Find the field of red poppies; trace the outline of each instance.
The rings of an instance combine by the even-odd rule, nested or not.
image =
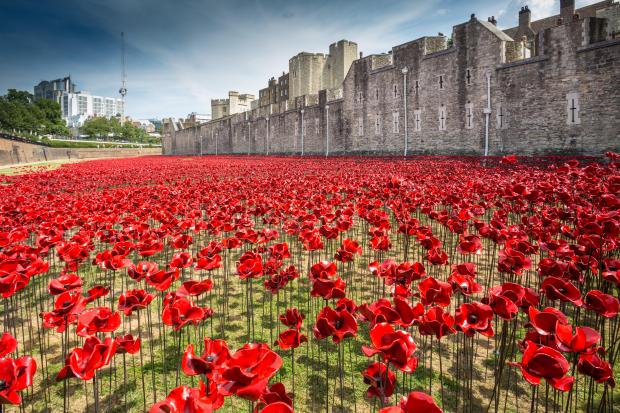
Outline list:
[[[246,412],[267,413],[310,412],[610,412],[620,410],[620,399],[614,389],[620,349],[619,296],[620,288],[620,163],[615,153],[601,159],[420,157],[406,160],[362,158],[164,157],[94,161],[64,166],[56,170],[0,178],[0,305],[3,328],[0,332],[0,410],[30,412]]]

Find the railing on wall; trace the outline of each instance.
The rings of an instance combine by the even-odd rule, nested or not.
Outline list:
[[[41,142],[31,140],[14,135],[4,132],[0,132],[0,138],[19,142],[36,145],[48,147],[51,147],[51,145]]]

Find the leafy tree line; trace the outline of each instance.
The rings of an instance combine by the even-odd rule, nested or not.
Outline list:
[[[14,131],[32,133],[36,135],[44,135],[48,134],[68,136],[70,133],[62,117],[61,107],[56,101],[44,99],[35,100],[33,95],[26,91],[19,91],[15,89],[9,89],[6,95],[0,97],[0,129],[8,131]]]
[[[125,122],[122,126],[117,118],[96,117],[86,120],[80,130],[82,134],[93,138],[107,140],[115,140],[142,143],[159,143],[159,139],[151,136],[144,130],[131,124],[131,122]]]
[[[71,133],[62,117],[61,105],[56,101],[44,99],[35,99],[31,93],[10,88],[5,96],[0,96],[0,129],[11,132],[15,131],[19,135],[33,139],[37,136],[48,135],[71,136]],[[129,122],[125,122],[122,126],[117,118],[108,119],[103,117],[97,117],[86,120],[84,124],[80,129],[81,134],[97,139],[123,141],[142,143],[159,143],[159,139],[149,136],[143,129],[136,127]]]

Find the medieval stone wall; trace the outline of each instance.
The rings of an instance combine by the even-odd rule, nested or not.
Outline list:
[[[488,117],[488,148],[491,155],[512,153],[525,154],[585,154],[598,155],[607,150],[620,150],[620,39],[600,40],[592,37],[601,23],[590,17],[545,29],[536,36],[536,56],[526,58],[515,56],[514,51],[526,46],[520,41],[515,41],[491,23],[473,18],[454,27],[450,44],[444,36],[426,37],[394,47],[389,53],[361,58],[353,62],[342,85],[342,96],[323,90],[316,97],[303,96],[293,99],[289,105],[272,105],[230,116],[164,136],[164,154],[321,154],[403,154],[407,145],[407,154],[448,154],[483,155]],[[408,140],[405,144],[405,117]]]

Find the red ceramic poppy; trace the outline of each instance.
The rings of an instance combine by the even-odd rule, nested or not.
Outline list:
[[[599,355],[593,351],[582,353],[580,353],[577,368],[580,373],[593,378],[598,383],[608,383],[613,389],[615,386],[615,380],[613,376],[613,371],[609,363],[601,359]]]
[[[533,306],[531,306],[528,312],[530,321],[528,325],[534,328],[540,336],[554,335],[556,332],[557,325],[564,325],[568,324],[568,318],[560,310],[550,307],[543,309],[545,310],[540,311]]]
[[[455,333],[456,331],[453,327],[455,322],[454,318],[447,312],[440,307],[435,306],[429,309],[421,319],[415,321],[418,325],[420,334],[425,335],[434,335],[437,339],[441,339],[444,336]]]
[[[151,276],[158,271],[158,267],[157,263],[144,261],[137,264],[132,264],[128,267],[127,272],[128,276],[136,281],[140,281],[146,277],[150,277]]]
[[[297,308],[287,308],[284,314],[279,316],[280,321],[286,326],[292,328],[297,329],[301,328],[303,321],[305,317]]]
[[[285,386],[282,383],[278,382],[270,386],[261,396],[255,408],[255,412],[264,412],[267,407],[271,406],[270,410],[266,410],[269,412],[276,413],[293,413],[292,404],[292,394],[286,392]]]
[[[92,379],[99,368],[108,365],[112,357],[116,352],[117,344],[111,337],[107,337],[103,342],[96,336],[91,336],[86,339],[83,347],[73,349],[67,358],[64,366],[57,375],[56,380],[58,381],[73,377],[86,381]]]
[[[571,325],[557,323],[555,334],[558,348],[565,352],[581,353],[586,351],[596,345],[601,340],[601,335],[595,330],[589,327],[576,327],[574,335],[573,330]]]
[[[462,234],[458,237],[460,237],[460,242],[458,246],[457,245],[457,250],[462,254],[471,254],[480,255],[482,252],[482,243],[479,237],[475,235],[468,235]]]
[[[197,296],[207,292],[211,291],[214,282],[210,279],[205,279],[201,281],[191,280],[185,281],[179,288],[176,292],[178,297]]]
[[[200,380],[198,388],[193,388],[186,386],[181,386],[176,388],[171,391],[165,400],[156,403],[150,408],[149,413],[210,413],[220,408],[224,402],[224,397],[218,390],[217,385],[214,381],[210,382],[208,387]]]
[[[226,363],[225,368],[222,372],[222,378],[221,387],[223,395],[229,395],[233,394],[245,399],[255,401],[259,399],[260,395],[264,393],[268,382],[279,369],[282,365],[282,360],[278,354],[273,351],[265,344],[246,344],[240,349],[232,354]]]
[[[110,291],[109,288],[105,287],[106,286],[97,285],[87,291],[87,293],[86,302],[89,303],[93,302],[99,298],[103,297],[108,295]]]
[[[129,290],[121,294],[119,298],[118,309],[123,312],[126,316],[130,316],[134,312],[145,308],[151,303],[154,298],[154,295],[148,293],[144,290],[140,289],[141,290],[136,289],[134,290]]]
[[[185,298],[176,298],[170,302],[166,304],[162,313],[162,319],[163,323],[170,326],[174,326],[174,330],[178,331],[184,326],[191,323],[197,326],[202,321],[210,317],[213,313],[212,309],[199,307],[193,302]]]
[[[218,254],[212,254],[214,255],[201,256],[196,259],[195,264],[195,269],[200,270],[212,271],[213,270],[221,267],[222,257]]]
[[[346,294],[345,291],[346,285],[345,281],[338,277],[334,279],[316,278],[313,281],[313,287],[311,293],[312,297],[321,297],[326,300],[333,299],[339,299],[344,298]]]
[[[355,255],[362,255],[362,249],[357,241],[352,240],[346,237],[342,242],[340,247],[334,255],[334,259],[335,259],[341,262],[352,262]]]
[[[172,245],[175,249],[179,249],[182,250],[187,249],[192,242],[193,240],[191,236],[187,234],[180,234],[172,238]]]
[[[398,406],[392,406],[383,408],[378,412],[380,413],[442,413],[443,412],[436,404],[431,396],[422,392],[414,391],[403,397]]]
[[[444,307],[449,306],[451,301],[452,289],[450,283],[443,282],[429,276],[423,280],[418,285],[419,295],[423,305],[427,306],[435,304]]]
[[[514,283],[504,283],[503,285],[494,287],[489,290],[489,295],[482,300],[483,303],[490,305],[496,315],[504,319],[509,320],[513,318],[518,312],[520,307],[526,309],[530,306],[534,306],[538,304],[539,297],[530,289]]]
[[[396,375],[388,367],[385,363],[380,362],[376,362],[368,366],[367,369],[362,372],[365,384],[369,385],[366,395],[370,398],[376,397],[383,403],[393,394],[396,382]]]
[[[418,361],[413,355],[417,347],[413,339],[410,334],[402,330],[394,330],[392,326],[387,323],[379,323],[374,326],[370,332],[371,347],[364,345],[362,347],[362,351],[368,358],[378,353],[382,357],[384,362],[390,363],[401,371],[408,373],[412,373],[416,369]]]
[[[310,275],[311,280],[320,279],[328,279],[333,277],[336,275],[337,267],[334,262],[325,261],[321,261],[311,266]]]
[[[569,370],[569,364],[565,357],[558,351],[546,346],[539,346],[532,342],[526,340],[525,349],[521,362],[509,362],[508,364],[519,367],[525,379],[532,385],[539,385],[542,377],[554,388],[561,391],[569,391],[572,387],[575,378],[571,376],[566,376]]]
[[[20,404],[22,400],[21,396],[18,392],[22,391],[28,387],[33,385],[33,378],[36,372],[36,362],[31,356],[25,356],[17,359],[5,358],[0,358],[0,407],[5,404]]]
[[[123,336],[115,337],[114,341],[115,341],[117,347],[116,352],[117,354],[121,354],[125,353],[130,354],[134,354],[140,351],[141,340],[139,337],[135,338],[130,334]]]
[[[184,373],[189,376],[200,375],[204,375],[208,377],[212,376],[214,371],[222,367],[225,362],[229,359],[230,353],[226,341],[218,339],[204,338],[204,351],[200,357],[195,355],[193,345],[189,345],[184,353],[182,361],[182,368]]]
[[[113,332],[121,325],[121,318],[119,312],[113,312],[109,307],[100,307],[84,311],[78,317],[76,331],[77,335],[83,337],[91,336],[97,333],[108,332]]]
[[[86,300],[81,295],[79,291],[74,290],[63,293],[57,296],[54,305],[54,310],[50,312],[44,312],[40,315],[43,317],[43,325],[47,328],[56,328],[56,332],[64,332],[67,326],[77,320],[78,315],[82,312],[86,305]]]
[[[259,413],[294,413],[294,412],[293,408],[289,405],[283,402],[276,402],[271,404],[270,404],[261,409]]]
[[[358,328],[357,320],[346,310],[335,311],[335,310],[328,306],[322,309],[317,316],[316,322],[313,328],[314,337],[320,340],[331,336],[334,343],[338,343],[348,337],[353,337],[356,335]]]
[[[618,315],[620,308],[620,304],[617,298],[611,295],[602,292],[598,290],[592,290],[587,293],[583,301],[583,306],[587,309],[595,312],[606,318],[612,318]]]
[[[237,271],[241,280],[252,278],[258,278],[263,276],[263,269],[262,258],[260,255],[250,251],[248,251],[242,255],[237,265]]]
[[[8,333],[4,333],[0,339],[0,358],[4,357],[10,353],[16,350],[18,342],[12,335]]]
[[[283,350],[292,349],[298,348],[302,343],[307,342],[307,337],[299,332],[297,329],[289,329],[281,332],[278,339],[274,344],[279,346]]]
[[[541,284],[541,291],[546,295],[549,300],[559,300],[563,302],[570,302],[577,306],[582,306],[581,294],[578,288],[570,282],[557,277],[546,277]]]
[[[504,249],[499,251],[498,269],[500,272],[509,273],[513,273],[519,275],[525,270],[528,270],[531,266],[531,259],[522,252],[507,244]]]
[[[83,284],[83,280],[76,274],[72,273],[66,273],[57,278],[51,280],[48,286],[48,292],[52,295],[58,295],[62,293],[67,291],[80,290]]]
[[[189,252],[178,252],[173,254],[172,258],[170,262],[170,267],[175,269],[186,268],[190,267],[193,262],[193,258]]]
[[[445,251],[440,248],[432,248],[427,251],[426,258],[432,265],[446,265],[448,262],[448,257]]]
[[[172,283],[179,278],[179,268],[173,268],[167,271],[161,270],[146,276],[146,280],[149,285],[153,286],[156,290],[161,291],[166,291],[170,287]]]
[[[477,332],[488,337],[493,337],[494,333],[492,325],[492,321],[494,314],[490,306],[477,302],[473,302],[471,303],[464,303],[455,311],[455,318],[456,328],[461,331],[467,336],[472,337]]]

